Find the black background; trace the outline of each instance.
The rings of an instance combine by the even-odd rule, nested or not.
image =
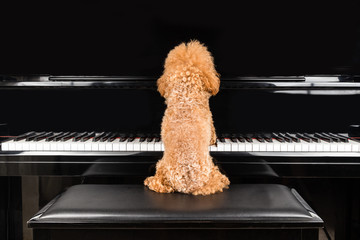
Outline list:
[[[215,57],[215,63],[222,76],[257,75],[287,75],[349,73],[359,73],[360,31],[356,2],[340,1],[303,1],[299,2],[289,1],[206,1],[202,2],[168,1],[134,1],[103,2],[94,4],[87,2],[72,4],[63,2],[42,4],[32,2],[21,4],[1,5],[1,34],[0,47],[1,57],[0,74],[42,74],[65,75],[134,75],[157,76],[161,74],[164,60],[169,50],[181,42],[197,39],[206,44]]]

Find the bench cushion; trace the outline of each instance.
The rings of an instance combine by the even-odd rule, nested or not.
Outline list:
[[[223,192],[208,196],[195,196],[178,193],[166,194],[156,193],[141,185],[89,185],[85,184],[73,186],[49,203],[28,222],[29,227],[38,228],[76,228],[80,227],[103,228],[113,227],[117,228],[137,226],[158,227],[164,227],[164,225],[179,226],[188,226],[192,225],[204,227],[244,227],[248,226],[257,227],[321,227],[323,222],[305,202],[296,191],[282,185],[272,184],[234,184],[228,189]]]

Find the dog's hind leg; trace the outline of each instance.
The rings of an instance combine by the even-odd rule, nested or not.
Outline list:
[[[169,193],[174,192],[174,190],[170,185],[168,181],[165,177],[165,176],[162,164],[163,163],[163,159],[157,163],[157,170],[155,176],[152,176],[145,179],[144,184],[146,186],[147,186],[152,190],[159,193]]]
[[[213,194],[217,192],[223,192],[223,189],[226,189],[230,183],[229,179],[224,175],[220,172],[217,166],[214,166],[210,175],[210,176],[209,180],[205,183],[205,185],[198,189],[197,189],[191,193],[194,195],[206,195]]]

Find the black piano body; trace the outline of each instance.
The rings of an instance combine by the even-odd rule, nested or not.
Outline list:
[[[37,189],[38,205],[35,209],[44,205],[67,186],[77,183],[132,183],[141,184],[145,177],[153,174],[156,161],[161,158],[163,149],[143,149],[141,143],[153,144],[159,136],[162,116],[165,109],[164,100],[156,90],[156,79],[143,77],[57,76],[32,77],[0,82],[0,97],[3,104],[1,121],[2,147],[0,154],[0,172],[3,186],[10,193],[1,200],[7,203],[14,214],[10,218],[10,233],[16,236],[20,234],[14,226],[21,225],[21,209],[31,208],[28,200],[20,197],[25,195],[26,189]],[[210,100],[218,141],[217,149],[210,149],[215,161],[230,178],[232,183],[280,183],[296,188],[324,220],[330,234],[344,239],[358,235],[360,171],[360,143],[356,134],[356,127],[349,127],[360,123],[360,112],[356,109],[360,98],[360,84],[354,76],[283,76],[279,77],[248,77],[222,80],[219,94]],[[48,149],[41,144],[24,147],[25,145],[13,145],[9,144],[15,137],[32,131],[46,134],[73,133],[80,135],[84,133],[106,137],[87,149],[70,146],[65,149]],[[304,136],[318,137],[322,142],[290,141],[286,138]],[[129,148],[124,150],[115,149],[115,145],[106,134],[114,135],[120,145],[122,137]],[[335,141],[336,135],[340,140],[347,139],[351,142]],[[83,143],[73,141],[74,135],[70,144]],[[335,138],[328,142],[326,137]],[[29,187],[26,183],[38,185]],[[277,137],[285,139],[282,143]],[[94,144],[89,138],[87,143]],[[274,141],[268,142],[267,137]],[[134,147],[136,140],[139,145]]]

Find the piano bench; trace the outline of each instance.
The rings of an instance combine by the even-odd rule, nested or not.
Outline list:
[[[287,239],[318,239],[318,231],[323,225],[323,221],[308,205],[295,190],[282,185],[272,184],[234,184],[222,193],[206,196],[196,196],[177,193],[169,194],[159,194],[149,190],[141,185],[96,185],[84,184],[70,187],[67,191],[56,197],[28,221],[28,226],[33,229],[34,240],[94,240],[105,239],[109,240],[122,239],[169,239],[173,240],[182,239],[224,239],[228,240],[237,239],[274,239],[278,240]]]

